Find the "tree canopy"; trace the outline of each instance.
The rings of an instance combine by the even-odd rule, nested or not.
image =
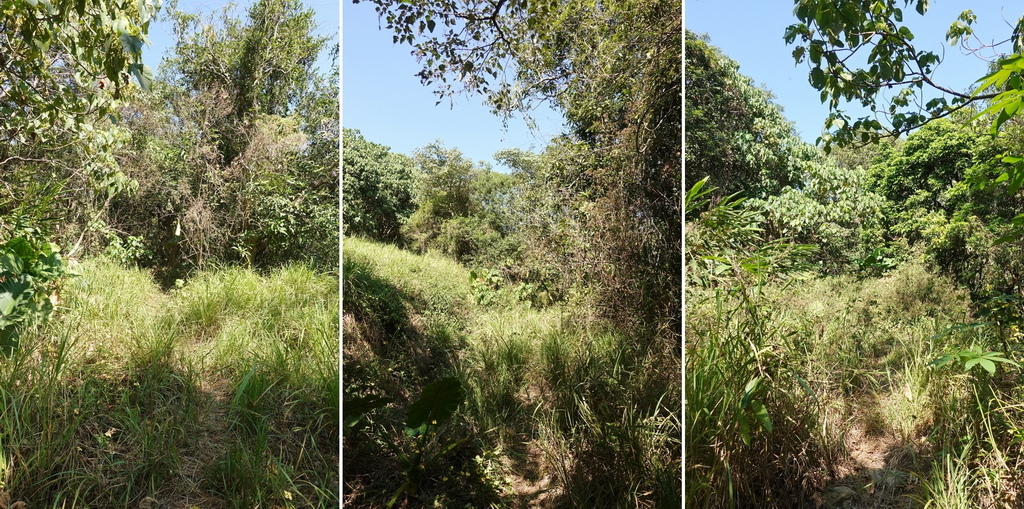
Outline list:
[[[413,198],[414,166],[410,157],[390,152],[389,148],[366,140],[357,130],[345,128],[343,135],[344,152],[342,161],[344,199],[342,203],[343,232],[347,235],[358,235],[377,240],[400,243],[402,226],[415,209]]]
[[[422,64],[419,76],[424,84],[431,85],[442,99],[458,92],[480,93],[498,114],[527,113],[542,100],[563,111],[574,140],[587,144],[593,157],[580,174],[581,191],[589,197],[588,219],[579,225],[592,237],[595,262],[573,268],[587,274],[602,294],[602,309],[630,328],[652,328],[678,335],[681,286],[681,188],[682,48],[681,2],[677,0],[619,0],[611,2],[517,1],[398,2],[372,0],[382,21],[394,32],[394,42],[409,45]]]
[[[796,0],[794,13],[799,22],[786,28],[785,41],[797,45],[793,52],[794,61],[808,65],[810,84],[820,92],[820,101],[828,103],[832,112],[825,123],[828,133],[821,138],[827,149],[834,143],[878,141],[879,136],[898,136],[970,105],[995,100],[990,110],[1004,120],[1019,109],[1022,86],[1019,74],[1023,64],[1017,56],[1024,51],[1024,16],[1012,26],[1012,34],[997,45],[1009,43],[1010,56],[995,63],[997,71],[985,79],[972,91],[957,91],[932,79],[935,68],[941,63],[941,57],[935,51],[919,48],[914,41],[914,34],[904,22],[904,9],[912,5],[917,14],[924,15],[929,7],[929,0],[882,0],[871,2],[854,1]],[[947,32],[947,40],[954,46],[974,34],[972,25],[977,19],[971,10],[964,10]],[[859,102],[876,116],[851,119],[840,107],[840,99]]]

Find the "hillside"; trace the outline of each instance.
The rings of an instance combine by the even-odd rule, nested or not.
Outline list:
[[[516,296],[515,287],[471,271],[437,254],[417,255],[386,245],[350,237],[343,241],[343,364],[346,434],[343,450],[346,503],[355,506],[381,506],[402,501],[422,504],[551,507],[561,505],[612,506],[636,500],[644,507],[679,498],[678,415],[672,410],[679,397],[678,372],[653,351],[646,351],[578,307],[570,304],[538,308]],[[460,404],[449,420],[429,429],[426,439],[404,424],[426,386],[449,377],[458,379]]]
[[[125,268],[100,258],[83,262],[62,289],[54,318],[45,326],[24,331],[18,347],[0,363],[0,507],[20,500],[32,507],[330,507],[338,504],[338,280],[295,265],[262,274],[236,268],[205,271],[169,292],[162,291],[147,271]]]

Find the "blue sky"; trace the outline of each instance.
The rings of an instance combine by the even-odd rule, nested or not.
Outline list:
[[[806,63],[796,67],[791,55],[794,46],[787,46],[783,40],[784,29],[797,21],[793,13],[793,0],[685,0],[685,26],[693,32],[709,34],[712,43],[740,65],[740,72],[752,78],[755,84],[773,92],[786,117],[794,123],[803,140],[813,142],[819,136],[829,108],[820,103],[817,91],[809,85]],[[964,90],[986,73],[986,63],[973,56],[962,55],[958,47],[949,46],[945,41],[946,30],[963,10],[970,9],[978,16],[975,31],[984,41],[991,42],[1008,38],[1012,30],[1005,20],[1017,20],[1023,13],[1020,4],[1007,1],[951,1],[933,0],[925,16],[918,15],[912,5],[904,9],[904,20],[915,36],[917,48],[930,50],[946,56],[934,74],[934,80],[955,90]],[[862,111],[852,106],[847,109],[851,112]]]
[[[492,114],[480,96],[456,95],[453,106],[448,99],[435,106],[438,99],[429,87],[423,86],[415,75],[420,69],[409,45],[393,45],[391,32],[379,30],[377,15],[371,2],[352,4],[350,0],[345,0],[342,9],[342,125],[348,128],[358,129],[367,140],[391,147],[393,152],[411,154],[413,150],[440,139],[446,147],[457,148],[469,159],[494,164],[492,154],[502,149],[516,147],[537,152],[562,130],[562,115],[543,105],[533,115],[539,126],[538,132],[531,131],[521,118],[512,118],[505,129],[500,118]]]

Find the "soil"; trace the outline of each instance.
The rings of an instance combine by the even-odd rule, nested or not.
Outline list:
[[[913,467],[914,444],[901,443],[891,432],[877,429],[871,422],[854,421],[844,437],[844,445],[847,453],[834,468],[835,480],[825,492],[822,508],[831,509],[901,509],[913,507],[915,502],[907,496],[915,493],[917,478],[911,471]]]

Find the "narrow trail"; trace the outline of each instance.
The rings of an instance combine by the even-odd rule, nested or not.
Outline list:
[[[907,509],[915,507],[915,501],[908,496],[914,494],[918,483],[916,475],[912,473],[914,466],[915,444],[902,441],[893,431],[880,425],[871,417],[875,413],[869,409],[860,408],[843,437],[844,454],[834,467],[835,479],[826,491],[822,501],[825,509]],[[876,406],[880,404],[875,401],[867,404]]]

